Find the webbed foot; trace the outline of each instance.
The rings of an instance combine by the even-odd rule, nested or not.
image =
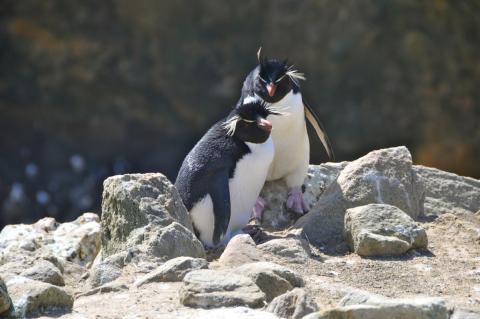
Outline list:
[[[253,216],[256,220],[261,221],[263,214],[264,211],[267,203],[266,202],[263,198],[259,196],[253,208]]]
[[[303,194],[301,190],[301,187],[293,187],[289,192],[286,204],[287,208],[288,208],[296,213],[301,214],[308,212],[310,208],[309,205],[305,202]]]

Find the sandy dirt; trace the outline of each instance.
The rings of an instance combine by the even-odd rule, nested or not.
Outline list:
[[[362,258],[355,254],[327,255],[314,248],[313,258],[304,264],[291,263],[286,259],[278,259],[272,260],[296,271],[304,277],[307,289],[320,307],[334,306],[347,292],[358,289],[393,297],[410,297],[419,295],[445,298],[449,305],[461,308],[480,311],[480,219],[478,215],[461,215],[445,214],[438,217],[426,218],[419,223],[427,230],[429,241],[429,249],[422,251],[412,251],[401,257],[391,258]],[[116,292],[78,297],[75,301],[73,313],[56,316],[62,318],[163,318],[196,317],[208,314],[203,310],[184,307],[178,302],[178,292],[182,283],[153,283],[134,289],[131,284],[142,275],[131,268],[131,274],[123,278],[123,282],[130,288]],[[74,288],[78,294],[84,291],[84,283],[76,281]],[[211,259],[216,259],[221,251],[209,253]]]

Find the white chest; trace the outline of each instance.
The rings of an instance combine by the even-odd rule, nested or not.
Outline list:
[[[231,208],[231,217],[229,227],[229,231],[235,231],[245,227],[251,215],[251,212],[257,198],[265,182],[269,167],[274,157],[274,146],[271,136],[267,141],[261,144],[246,143],[250,149],[251,152],[238,161],[236,167],[233,177],[229,181]]]
[[[235,234],[247,225],[251,215],[254,204],[265,182],[268,170],[274,156],[274,146],[271,136],[267,141],[261,144],[246,143],[251,151],[240,159],[236,165],[233,177],[229,179],[230,204],[231,206],[229,226],[222,242],[225,243]],[[200,233],[200,239],[208,246],[213,247],[214,218],[213,205],[210,194],[207,194],[204,198],[194,205],[190,212],[194,225]]]
[[[300,93],[295,94],[291,92],[278,102],[271,106],[285,114],[276,116],[272,115],[267,118],[272,122],[272,137],[275,148],[275,155],[267,177],[268,180],[274,180],[287,177],[292,176],[296,183],[302,184],[309,160],[309,143],[305,120],[303,100]]]

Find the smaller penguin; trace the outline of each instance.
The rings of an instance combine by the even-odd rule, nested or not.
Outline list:
[[[224,119],[214,124],[189,153],[184,160],[177,177],[175,184],[184,203],[191,217],[196,235],[208,248],[216,247],[226,244],[234,235],[241,233],[243,228],[247,225],[250,218],[252,209],[266,179],[267,173],[274,156],[274,146],[270,135],[273,125],[266,119],[269,114],[281,115],[261,101],[251,99],[238,106]]]

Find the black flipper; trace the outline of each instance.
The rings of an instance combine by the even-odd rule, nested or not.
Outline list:
[[[229,188],[229,178],[228,171],[226,170],[219,173],[212,177],[210,181],[211,185],[209,193],[211,197],[213,205],[214,217],[214,223],[213,242],[216,246],[218,244],[227,231],[230,219],[231,213],[230,195]]]
[[[323,126],[318,118],[316,114],[309,104],[302,98],[303,103],[306,117],[314,129],[316,133],[323,145],[329,157],[329,159],[333,161],[335,158],[331,144],[329,139]]]

